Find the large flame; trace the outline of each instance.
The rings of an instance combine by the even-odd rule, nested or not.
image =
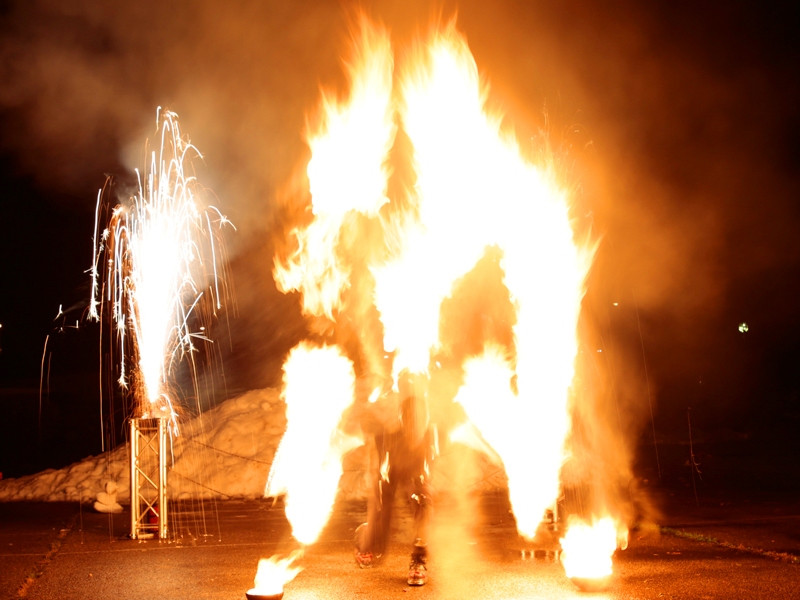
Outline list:
[[[318,131],[310,132],[308,143],[313,153],[307,171],[312,199],[313,220],[307,228],[293,230],[298,247],[286,264],[276,263],[274,277],[281,291],[302,291],[303,308],[308,314],[333,317],[341,302],[342,293],[350,284],[350,265],[346,257],[342,255],[343,233],[356,227],[356,214],[374,216],[388,200],[386,193],[388,172],[385,162],[395,136],[391,99],[393,60],[389,40],[385,33],[371,28],[364,21],[360,43],[356,49],[356,61],[350,66],[351,96],[341,104],[331,95],[324,95]]]
[[[577,321],[591,252],[576,245],[565,195],[543,172],[523,159],[515,139],[501,131],[499,118],[488,115],[476,65],[466,43],[452,26],[436,35],[403,80],[403,123],[413,145],[421,226],[409,259],[390,273],[392,286],[404,285],[413,290],[413,311],[406,307],[408,299],[397,294],[381,294],[384,279],[378,277],[377,298],[387,335],[404,332],[418,354],[430,352],[438,340],[440,307],[458,279],[473,268],[491,245],[500,249],[506,288],[516,308],[513,362],[491,351],[465,365],[465,385],[456,399],[464,405],[472,421],[502,459],[509,479],[510,498],[520,532],[532,538],[546,508],[558,497],[560,471],[569,424],[567,403],[577,349]]]
[[[105,301],[110,302],[120,345],[120,385],[128,384],[126,357],[133,357],[139,402],[134,416],[150,415],[175,416],[168,384],[172,368],[181,358],[195,350],[194,341],[205,336],[201,328],[193,328],[193,317],[209,280],[214,309],[221,307],[217,275],[218,252],[216,244],[217,229],[228,222],[214,207],[202,208],[199,198],[201,188],[188,170],[189,159],[200,157],[198,150],[181,135],[176,114],[168,111],[159,111],[160,146],[151,152],[149,162],[139,180],[138,190],[128,201],[113,208],[108,226],[103,232],[97,245],[92,275],[92,295],[89,317],[98,318],[98,307]],[[103,191],[98,196],[96,228],[102,206]],[[132,343],[127,343],[128,335],[132,335]]]
[[[308,132],[308,142],[313,152],[307,170],[312,200],[313,221],[306,227],[293,230],[298,247],[285,263],[276,260],[274,276],[279,289],[286,291],[301,291],[304,313],[334,319],[342,303],[342,296],[350,284],[351,263],[341,249],[346,246],[345,233],[359,230],[357,215],[374,216],[388,201],[386,194],[388,172],[384,162],[395,137],[391,99],[393,59],[388,36],[362,19],[361,36],[355,50],[356,57],[349,68],[351,95],[341,104],[330,94],[324,96],[317,130]],[[326,523],[332,508],[341,471],[341,456],[363,442],[343,433],[338,427],[342,412],[353,402],[355,379],[352,363],[335,347],[315,348],[305,342],[292,351],[284,364],[284,395],[287,405],[287,430],[278,448],[265,493],[268,497],[286,493],[286,515],[296,539],[306,544],[314,542]]]
[[[319,347],[303,342],[292,350],[284,365],[284,399],[286,403],[287,428],[276,453],[265,493],[269,498],[285,494],[285,512],[295,538],[303,544],[314,543],[328,519],[342,472],[341,461],[342,456],[362,443],[360,439],[348,435],[339,428],[342,413],[352,403],[355,380],[351,363],[336,346]]]
[[[297,249],[285,260],[276,260],[275,276],[282,291],[301,291],[305,313],[330,319],[335,337],[338,325],[354,330],[376,329],[364,311],[348,311],[345,294],[358,294],[375,309],[383,347],[376,349],[391,362],[383,376],[391,375],[395,385],[401,371],[426,375],[442,346],[442,309],[460,281],[490,254],[497,257],[507,304],[514,309],[506,345],[484,343],[477,355],[465,361],[463,385],[455,398],[505,469],[519,533],[532,538],[546,511],[556,501],[570,426],[568,405],[577,352],[577,322],[594,248],[575,239],[567,194],[556,183],[552,172],[525,159],[514,136],[501,128],[501,118],[490,114],[486,106],[487,93],[465,39],[451,22],[411,53],[402,70],[396,74],[387,33],[363,20],[354,60],[349,63],[351,94],[342,104],[324,96],[319,130],[308,137],[312,155],[308,170],[313,220],[293,231]],[[344,389],[335,383],[352,377],[352,363],[342,360],[338,366],[348,375],[284,366],[287,400],[296,378],[312,378],[329,391],[323,394],[309,387],[307,401],[333,417]],[[387,198],[390,157],[411,168],[416,178],[412,189],[400,197]],[[326,419],[330,430],[312,433],[317,411],[310,409],[299,415],[305,441],[319,436],[327,440],[338,425],[335,418]],[[397,121],[409,142],[406,155],[394,147]],[[356,264],[366,268],[368,285],[352,289]],[[301,468],[304,458],[293,455],[291,462]]]

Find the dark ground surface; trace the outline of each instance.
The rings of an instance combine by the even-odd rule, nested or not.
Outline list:
[[[449,503],[436,512],[436,531],[431,540],[430,581],[424,588],[409,588],[405,582],[410,520],[408,510],[400,505],[388,554],[379,566],[359,571],[352,560],[352,534],[366,511],[362,503],[338,503],[319,541],[308,548],[299,562],[305,569],[286,587],[284,600],[343,598],[494,598],[519,599],[590,598],[637,599],[800,598],[800,498],[787,491],[713,496],[707,492],[695,498],[692,490],[669,491],[649,490],[662,514],[657,525],[632,530],[628,549],[614,554],[615,575],[607,591],[585,594],[566,578],[561,564],[547,557],[521,558],[521,545],[504,495],[481,496],[470,503]],[[259,558],[286,554],[295,548],[282,507],[263,500],[201,501],[174,507],[170,541],[130,540],[127,508],[122,514],[106,515],[73,503],[0,503],[0,597],[43,600],[78,599],[177,599],[242,600],[252,583]]]

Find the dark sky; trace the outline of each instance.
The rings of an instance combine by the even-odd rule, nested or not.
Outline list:
[[[537,2],[470,2],[443,2],[444,16],[455,13],[490,90],[490,103],[532,147],[547,139],[574,193],[577,211],[602,239],[585,304],[593,343],[603,346],[616,387],[642,405],[652,403],[659,434],[674,437],[690,406],[700,428],[742,431],[761,423],[797,423],[800,318],[796,306],[800,268],[799,95],[796,9],[788,3],[587,1]],[[301,333],[295,300],[276,293],[271,282],[272,239],[279,231],[278,191],[307,158],[302,136],[306,115],[317,106],[320,85],[342,89],[341,63],[352,6],[345,2],[201,1],[194,2],[28,0],[3,2],[0,29],[0,195],[0,324],[0,395],[9,427],[48,439],[52,453],[72,443],[63,429],[98,420],[97,327],[84,322],[96,195],[107,174],[129,178],[155,125],[156,106],[167,106],[179,114],[183,129],[205,156],[201,177],[239,231],[227,237],[237,301],[223,319],[228,331],[222,343],[228,392],[276,383],[276,366]],[[364,2],[368,15],[388,26],[398,47],[429,26],[433,13],[427,2]],[[41,356],[47,357],[51,395],[38,411]],[[55,317],[61,304],[81,328],[61,330]],[[13,463],[6,443],[0,465]]]

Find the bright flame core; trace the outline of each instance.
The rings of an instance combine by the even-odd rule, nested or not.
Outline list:
[[[388,173],[385,160],[394,140],[396,128],[392,118],[391,99],[393,59],[388,38],[380,32],[365,27],[357,51],[359,62],[350,67],[351,94],[347,102],[340,105],[332,96],[324,95],[322,105],[323,117],[318,131],[310,134],[308,142],[313,154],[306,170],[313,201],[314,220],[307,228],[293,230],[299,247],[285,265],[275,264],[274,278],[282,291],[301,291],[304,311],[312,315],[333,317],[340,304],[342,292],[349,286],[350,266],[338,250],[344,234],[353,227],[356,213],[374,217],[387,201],[386,192]]]
[[[303,342],[292,350],[284,365],[284,399],[286,403],[287,428],[276,453],[265,492],[266,497],[274,497],[285,494],[285,512],[295,538],[303,544],[314,543],[328,519],[342,473],[341,459],[343,455],[362,444],[362,440],[348,435],[339,428],[342,413],[352,404],[355,379],[350,361],[335,347],[319,347]]]
[[[600,580],[608,577],[613,573],[612,556],[617,547],[618,539],[618,532],[614,520],[610,517],[605,517],[590,524],[572,519],[568,525],[565,537],[561,540],[562,552],[561,560],[567,576],[571,578],[585,580]]]
[[[478,72],[465,40],[451,27],[435,37],[403,80],[403,124],[413,144],[422,233],[414,241],[411,259],[390,274],[389,283],[376,274],[377,302],[388,337],[406,334],[406,346],[427,357],[438,341],[440,307],[455,283],[473,267],[491,245],[500,249],[505,286],[516,308],[513,364],[493,349],[464,365],[465,382],[456,399],[503,461],[508,476],[511,500],[520,533],[532,538],[546,508],[557,498],[564,445],[569,429],[567,402],[577,350],[577,320],[592,252],[575,246],[565,194],[541,171],[523,159],[515,139],[501,132],[499,119],[487,115]],[[381,294],[384,285],[413,289],[414,307],[409,311],[406,298],[398,294]]]

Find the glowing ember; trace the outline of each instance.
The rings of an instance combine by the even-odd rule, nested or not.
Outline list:
[[[254,582],[254,587],[247,591],[248,598],[279,597],[283,592],[285,584],[293,580],[304,568],[291,565],[302,556],[304,551],[296,550],[285,558],[272,557],[260,559]]]
[[[613,571],[612,562],[612,556],[617,548],[618,540],[618,532],[614,520],[610,517],[606,517],[590,524],[576,520],[570,520],[565,537],[561,541],[562,551],[561,560],[567,576],[574,581],[581,587],[602,587],[606,585]]]
[[[92,271],[92,295],[89,316],[99,320],[98,308],[104,301],[110,304],[119,342],[120,370],[119,382],[123,387],[128,385],[126,358],[130,356],[134,363],[133,376],[139,396],[134,416],[168,416],[174,421],[175,414],[168,386],[168,375],[181,358],[195,351],[194,340],[205,339],[202,329],[194,331],[191,326],[193,314],[205,292],[201,291],[209,279],[214,311],[221,306],[217,280],[217,250],[215,244],[216,229],[229,222],[214,208],[202,210],[198,207],[199,187],[194,177],[186,173],[187,157],[201,155],[180,133],[176,113],[164,112],[159,114],[160,148],[152,152],[149,164],[139,178],[138,192],[125,203],[113,207],[109,224],[97,242],[97,230],[104,192],[99,193],[95,229],[95,259]],[[126,342],[130,334],[133,342]]]

